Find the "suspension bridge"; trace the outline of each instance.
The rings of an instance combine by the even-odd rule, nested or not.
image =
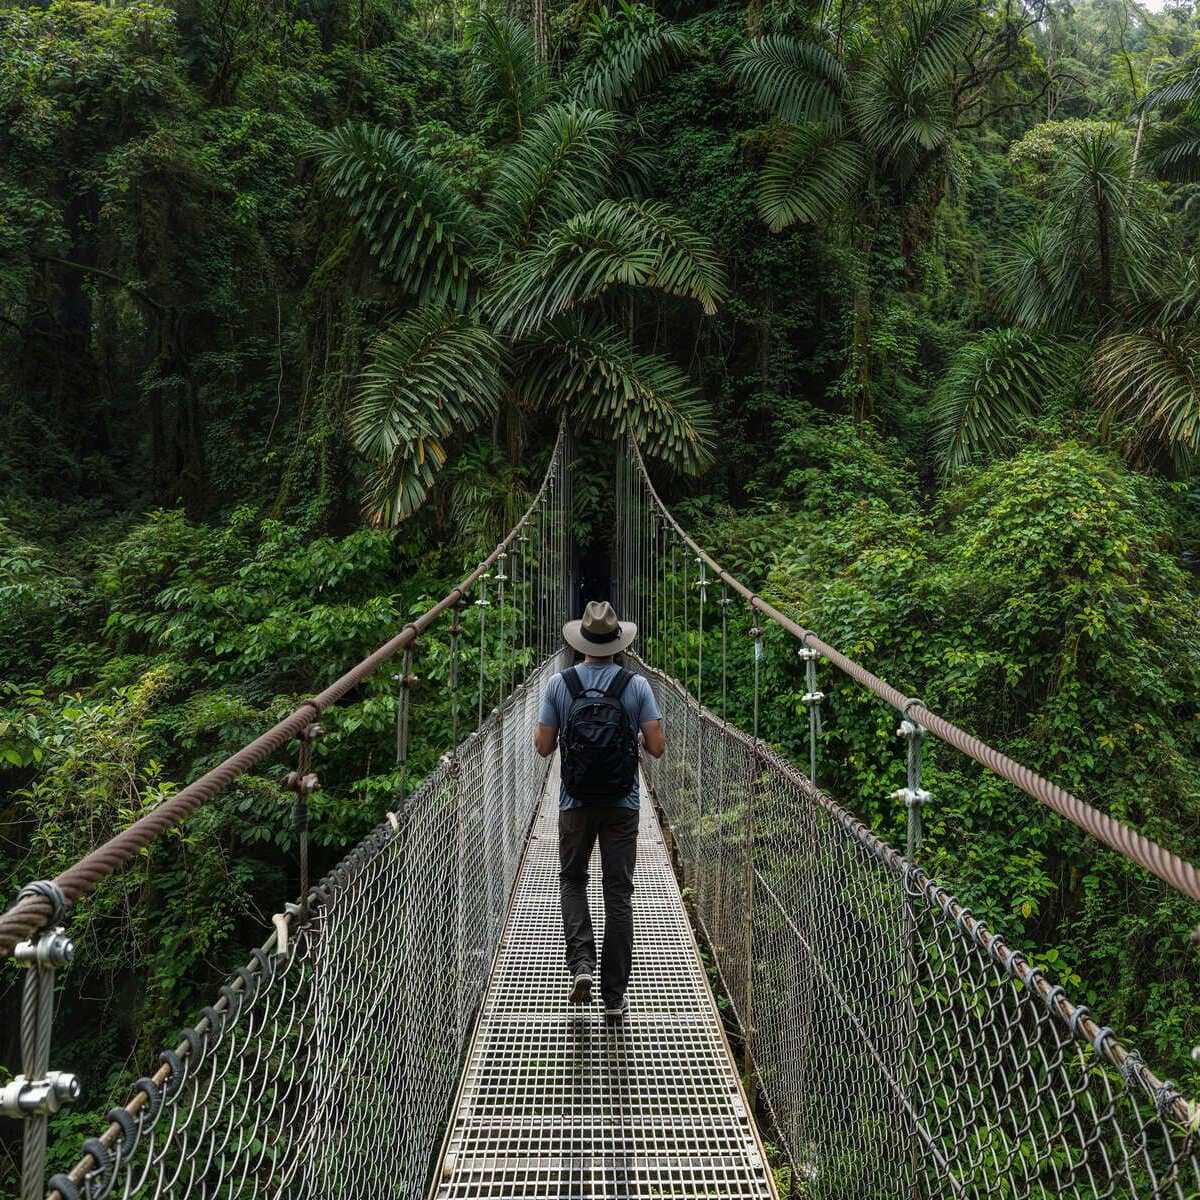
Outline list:
[[[1200,1193],[1196,1107],[1111,1029],[920,868],[923,742],[932,735],[1196,901],[1200,879],[1192,865],[1000,753],[889,685],[745,588],[690,539],[661,501],[633,441],[618,456],[613,598],[642,631],[635,665],[648,676],[665,716],[667,753],[646,763],[635,892],[635,944],[630,1016],[621,1023],[568,1007],[558,912],[554,771],[532,748],[540,691],[563,660],[559,631],[575,603],[571,546],[572,448],[563,432],[533,504],[500,545],[448,595],[294,713],[52,880],[31,883],[0,918],[0,950],[23,966],[20,1075],[0,1089],[0,1112],[23,1123],[22,1200],[129,1197],[277,1198],[654,1197],[1002,1198],[1193,1197]],[[138,1075],[67,1171],[46,1176],[47,1124],[80,1090],[68,1064],[53,1062],[55,986],[69,987],[73,949],[62,927],[68,907],[245,773],[291,747],[299,892],[191,1025]],[[421,723],[412,699],[414,648],[438,622],[448,622],[454,744],[429,776],[323,879],[308,879],[308,812],[322,715],[397,657],[396,747],[401,767]],[[895,797],[909,812],[905,851],[887,845],[819,784],[823,671],[837,670],[894,711],[907,765]],[[783,759],[759,734],[765,626],[781,629],[807,674],[808,769]],[[731,671],[754,697],[746,729],[728,719]],[[478,637],[478,681],[465,677],[464,647]],[[708,954],[729,1013],[718,1009],[700,947]]]

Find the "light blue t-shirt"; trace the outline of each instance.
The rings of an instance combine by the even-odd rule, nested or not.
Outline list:
[[[661,720],[661,713],[648,682],[643,676],[635,673],[626,685],[621,697],[622,706],[631,719],[636,734],[645,721]],[[553,676],[549,682],[539,711],[539,721],[543,724],[560,729],[565,725],[571,704],[570,691],[560,673]],[[603,690],[609,685],[620,668],[615,664],[594,664],[580,663],[575,668],[585,689]],[[636,778],[632,789],[616,806],[637,810],[640,804],[640,788]],[[581,807],[562,785],[560,789],[560,810]]]

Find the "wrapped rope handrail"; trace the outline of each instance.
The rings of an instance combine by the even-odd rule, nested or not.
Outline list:
[[[717,579],[743,598],[755,610],[792,635],[807,648],[813,649],[853,680],[939,738],[1128,859],[1135,862],[1179,892],[1200,902],[1200,872],[1193,864],[1007,756],[926,707],[920,699],[907,696],[767,602],[728,572],[689,536],[663,502],[654,487],[637,442],[631,438],[633,454],[644,483],[659,512],[682,541],[716,575]]]

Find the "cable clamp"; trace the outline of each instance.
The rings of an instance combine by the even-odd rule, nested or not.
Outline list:
[[[1175,1101],[1179,1099],[1181,1095],[1172,1080],[1164,1080],[1160,1086],[1155,1090],[1154,1096],[1155,1106],[1160,1117],[1165,1120],[1171,1117]]]
[[[59,926],[46,931],[35,941],[23,941],[14,946],[13,955],[18,964],[43,969],[51,969],[70,964],[74,956],[74,944],[67,936],[64,928]]]
[[[1140,1052],[1135,1049],[1128,1052],[1125,1059],[1118,1068],[1120,1074],[1127,1088],[1131,1087],[1133,1079],[1144,1067]]]
[[[891,793],[891,799],[904,802],[907,807],[911,808],[930,803],[932,799],[931,793],[923,789],[912,789],[905,787]]]
[[[809,705],[822,703],[825,698],[825,694],[819,690],[805,693],[801,698],[803,704]]]
[[[797,651],[797,655],[801,660],[806,662],[818,659],[820,656],[819,652],[812,648],[806,646]]]
[[[320,788],[319,777],[314,773],[310,772],[302,775],[297,771],[291,771],[286,778],[285,784],[288,789],[297,793],[298,797],[308,798]]]
[[[31,1080],[24,1075],[17,1075],[0,1089],[0,1116],[17,1119],[57,1113],[64,1105],[77,1102],[83,1092],[77,1076],[68,1072],[50,1071],[43,1079]]]

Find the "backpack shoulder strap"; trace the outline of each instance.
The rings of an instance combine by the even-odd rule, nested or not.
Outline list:
[[[561,676],[573,701],[579,698],[585,690],[575,668],[571,667],[561,673]]]
[[[620,668],[615,676],[606,689],[604,695],[610,698],[619,699],[632,678],[632,673],[624,668]]]

